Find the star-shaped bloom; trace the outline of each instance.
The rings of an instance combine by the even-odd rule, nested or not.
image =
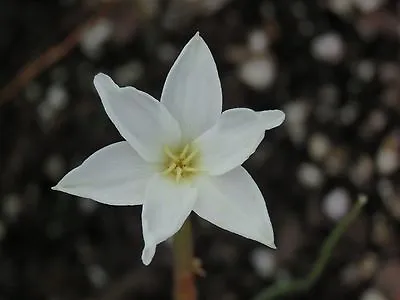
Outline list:
[[[219,227],[274,248],[274,235],[264,198],[250,175],[241,165],[255,150],[264,137],[265,131],[280,125],[284,119],[284,113],[278,109],[258,112],[244,108],[230,109],[222,112],[222,92],[215,62],[209,49],[198,32],[183,49],[169,72],[159,101],[146,93],[131,87],[120,87],[106,74],[95,75],[94,83],[107,114],[125,140],[104,147],[87,158],[82,164],[65,175],[53,189],[111,205],[142,205],[142,226],[145,246],[142,255],[143,264],[148,265],[153,258],[157,245],[175,234],[181,227],[191,211]]]

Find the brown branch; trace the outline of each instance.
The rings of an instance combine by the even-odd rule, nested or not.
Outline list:
[[[93,16],[81,24],[67,36],[64,40],[57,44],[50,47],[37,58],[23,66],[14,78],[0,90],[0,107],[17,96],[20,91],[30,82],[44,71],[67,55],[70,51],[76,47],[80,40],[83,32],[97,22],[105,13],[110,7],[110,5],[117,2],[108,1],[103,4],[94,12]]]

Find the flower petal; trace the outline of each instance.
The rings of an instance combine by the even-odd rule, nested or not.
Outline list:
[[[144,161],[127,142],[123,141],[109,145],[99,150],[87,158],[82,164],[65,175],[57,185],[52,189],[61,191],[78,196],[92,199],[101,203],[113,205],[135,205],[142,204],[144,197],[146,184],[151,177],[155,172],[151,165]]]
[[[173,235],[179,230],[190,213],[196,200],[197,194],[195,189],[188,185],[182,184],[178,184],[158,174],[152,177],[147,186],[145,200],[143,205],[142,218],[143,234],[145,243],[145,247],[143,251],[142,258],[144,264],[149,264],[154,256],[156,245],[164,241]]]
[[[105,109],[109,117],[121,134],[138,153],[144,159],[150,162],[158,162],[162,157],[162,149],[165,144],[174,144],[180,141],[180,130],[179,125],[170,114],[167,109],[151,96],[132,87],[127,87],[119,88],[112,80],[109,76],[100,73],[94,77],[94,84],[99,94]]]
[[[221,176],[200,178],[196,185],[198,189],[198,199],[195,204],[194,211],[199,216],[224,229],[243,236],[250,239],[257,241],[275,249],[273,229],[270,220],[265,202],[262,195],[255,182],[243,167],[238,167],[233,170]]]
[[[284,113],[278,110],[256,112],[252,110],[243,108],[237,108],[224,111],[220,119],[215,126],[206,132],[195,141],[201,152],[201,167],[212,175],[220,175],[242,164],[256,149],[263,138],[265,130],[270,129],[279,125],[284,121]]]
[[[180,54],[171,69],[168,75],[162,92],[161,101],[173,116],[180,123],[183,139],[187,141],[192,140],[200,135],[215,124],[221,114],[222,106],[222,93],[218,74],[215,62],[209,49],[204,41],[197,32],[194,37],[189,41]]]

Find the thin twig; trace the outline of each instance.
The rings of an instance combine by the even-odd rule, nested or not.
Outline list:
[[[20,91],[30,82],[44,71],[67,55],[71,50],[75,48],[80,41],[82,33],[88,28],[92,26],[103,16],[114,2],[110,1],[102,4],[94,13],[92,17],[91,17],[72,31],[66,38],[59,43],[50,47],[37,58],[23,66],[14,78],[5,86],[0,91],[0,107],[17,96]]]
[[[299,293],[309,290],[316,282],[323,272],[328,263],[334,248],[348,227],[356,218],[359,214],[362,207],[366,204],[367,200],[366,196],[361,195],[349,214],[344,217],[324,242],[318,258],[315,262],[311,271],[305,279],[297,279],[283,283],[277,283],[267,288],[257,295],[253,300],[266,300],[275,299],[279,297],[286,296],[290,294]]]

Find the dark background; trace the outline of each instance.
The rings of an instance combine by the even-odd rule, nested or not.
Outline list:
[[[1,0],[0,6],[0,200],[0,299],[67,300],[171,299],[171,255],[168,241],[159,247],[150,267],[143,267],[140,256],[143,245],[140,221],[140,207],[110,207],[49,190],[63,175],[96,150],[121,138],[107,117],[92,84],[93,76],[100,71],[110,74],[119,85],[133,85],[158,98],[166,75],[179,51],[198,29],[207,42],[216,60],[222,83],[225,109],[240,106],[256,109],[283,109],[287,116],[284,125],[268,132],[257,151],[245,165],[260,187],[266,199],[276,236],[277,251],[222,230],[194,216],[196,254],[202,261],[208,276],[197,280],[201,299],[235,300],[250,299],[262,289],[276,281],[304,276],[310,269],[324,239],[362,192],[370,197],[366,209],[349,229],[334,252],[327,270],[310,292],[291,299],[361,299],[365,300],[400,299],[399,225],[400,213],[399,158],[400,148],[400,88],[399,43],[400,7],[396,0],[329,0],[325,1],[291,0],[172,0],[91,1],[85,0]]]

